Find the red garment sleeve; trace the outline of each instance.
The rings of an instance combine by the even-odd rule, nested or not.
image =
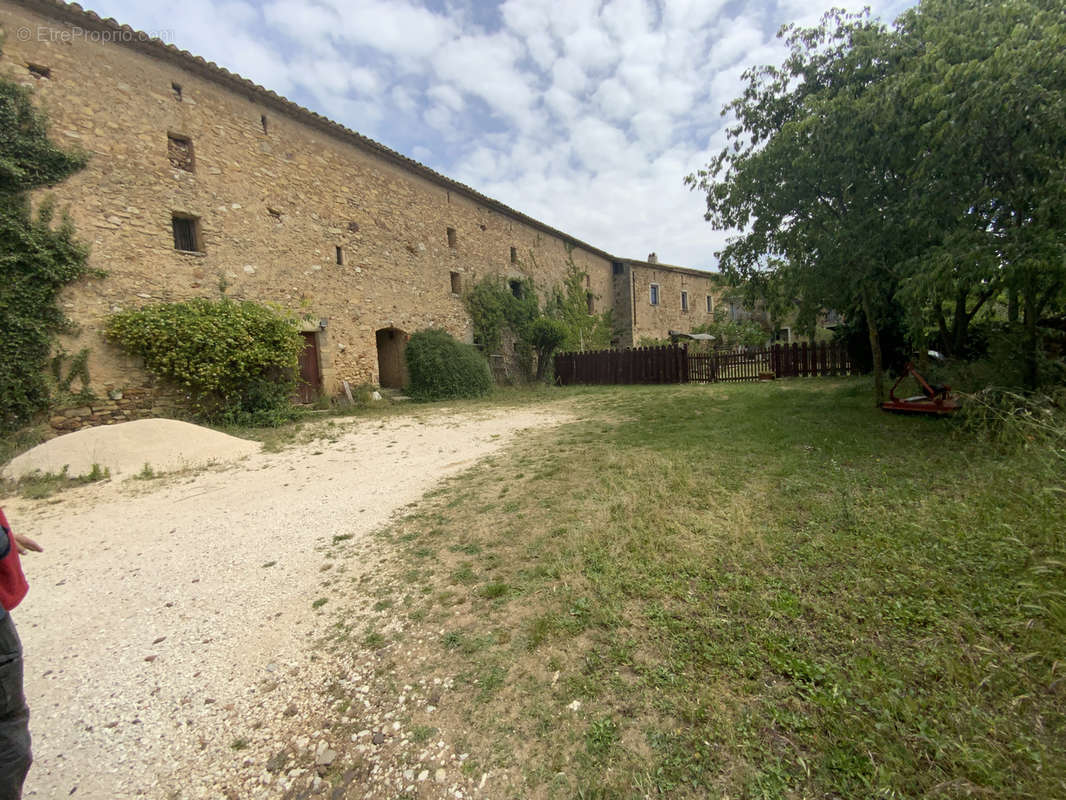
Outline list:
[[[0,603],[8,612],[18,606],[28,592],[28,584],[22,570],[18,552],[18,546],[2,509],[0,509],[0,525],[2,529],[0,533],[8,538],[9,548],[7,555],[0,559]]]

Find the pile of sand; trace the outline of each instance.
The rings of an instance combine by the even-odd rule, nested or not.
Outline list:
[[[147,465],[156,473],[234,461],[259,451],[260,443],[245,440],[189,423],[166,419],[147,419],[106,426],[93,427],[52,439],[13,459],[4,471],[4,477],[17,479],[34,471],[60,473],[65,466],[70,477],[88,474],[95,464],[110,471],[112,476],[137,474]]]

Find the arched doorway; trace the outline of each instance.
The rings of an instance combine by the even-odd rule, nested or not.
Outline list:
[[[407,374],[404,353],[408,336],[403,330],[392,327],[376,330],[376,343],[378,356],[379,378],[379,385],[385,388],[403,389],[407,382]]]

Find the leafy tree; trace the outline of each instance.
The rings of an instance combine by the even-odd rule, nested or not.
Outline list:
[[[897,25],[902,46],[912,55],[901,64],[898,96],[907,100],[901,109],[917,132],[910,181],[924,191],[913,193],[916,211],[946,232],[935,253],[909,280],[919,291],[945,283],[955,286],[955,330],[952,343],[957,348],[974,313],[1004,285],[1020,307],[1025,334],[1024,362],[1025,382],[1032,389],[1038,382],[1039,319],[1056,304],[1066,283],[1066,96],[1066,19],[1061,0],[1010,0],[996,4],[968,0],[928,0],[902,15]],[[973,296],[973,306],[967,309],[962,297],[965,290]],[[960,271],[956,280],[945,280],[945,272]]]
[[[75,241],[72,221],[61,215],[57,225],[55,203],[46,197],[34,213],[30,205],[29,192],[58,183],[84,166],[87,157],[80,153],[59,149],[48,139],[46,118],[33,106],[30,91],[11,82],[0,80],[0,430],[9,430],[28,420],[33,413],[47,406],[49,398],[45,372],[56,334],[70,327],[56,300],[63,287],[87,273],[88,249]]]
[[[740,231],[719,255],[723,270],[735,284],[768,275],[786,276],[803,302],[866,318],[879,399],[883,391],[880,330],[904,305],[912,344],[924,345],[926,328],[935,326],[942,347],[964,353],[972,321],[1005,289],[1019,302],[1026,331],[1026,382],[1033,387],[1038,379],[1039,318],[1056,305],[1066,278],[1066,59],[1066,15],[1054,0],[1014,0],[993,4],[972,0],[926,0],[901,16],[892,30],[862,15],[831,11],[815,29],[782,28],[790,51],[782,65],[749,69],[744,93],[725,108],[738,120],[727,130],[729,145],[704,169],[686,180],[707,193],[707,218],[716,228]]]
[[[869,323],[868,332],[874,357],[875,391],[879,400],[884,391],[877,322],[891,302],[899,281],[892,269],[913,247],[916,237],[907,214],[906,187],[899,176],[908,144],[880,87],[901,56],[886,28],[863,14],[853,15],[835,9],[815,28],[784,27],[779,35],[786,38],[789,53],[782,66],[755,67],[745,72],[746,90],[722,112],[735,114],[737,122],[727,129],[728,144],[706,168],[686,178],[689,185],[707,192],[707,219],[716,229],[740,231],[719,254],[721,269],[734,284],[757,279],[788,266],[791,280],[820,305],[844,310],[862,308]]]
[[[587,275],[576,266],[571,253],[568,257],[568,273],[562,284],[552,287],[545,298],[543,308],[532,280],[507,280],[499,276],[488,276],[470,288],[464,296],[464,302],[472,320],[475,342],[485,350],[492,351],[501,348],[503,330],[509,330],[515,336],[516,352],[527,373],[531,372],[534,352],[538,354],[537,379],[542,379],[555,349],[582,350],[609,347],[612,333],[610,312],[595,314],[589,312],[586,284]],[[551,343],[560,331],[563,336],[562,341]],[[540,322],[547,318],[553,322],[550,326]]]
[[[597,314],[589,312],[589,292],[586,287],[587,273],[579,269],[573,260],[571,247],[567,257],[568,273],[562,284],[553,288],[546,302],[544,313],[562,323],[567,335],[559,347],[567,352],[603,349],[610,346],[612,335],[612,316],[610,310]]]
[[[547,317],[540,317],[531,324],[529,333],[530,343],[537,353],[537,367],[535,379],[539,381],[544,379],[552,355],[567,339],[569,333],[567,327],[561,321]]]
[[[729,313],[725,308],[720,307],[715,310],[712,322],[702,324],[693,328],[692,333],[707,333],[716,337],[711,347],[759,346],[765,345],[769,337],[768,332],[757,322],[753,320],[732,320]]]

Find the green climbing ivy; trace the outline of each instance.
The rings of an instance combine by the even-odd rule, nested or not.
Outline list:
[[[527,374],[532,374],[533,355],[537,355],[537,380],[549,374],[546,367],[554,350],[579,350],[602,349],[610,346],[613,331],[610,311],[598,314],[589,312],[589,292],[586,288],[587,276],[573,261],[572,248],[568,248],[567,274],[562,283],[546,291],[543,308],[532,279],[506,279],[500,276],[488,276],[471,287],[464,295],[464,302],[472,322],[475,344],[488,352],[498,351],[502,347],[504,331],[510,331],[514,337],[516,357]],[[536,269],[535,255],[531,252],[529,258]],[[542,324],[540,320],[551,320],[551,325]]]
[[[57,215],[54,200],[45,197],[34,213],[30,201],[30,191],[58,183],[86,165],[86,155],[61,149],[48,140],[46,117],[33,106],[30,91],[11,82],[0,79],[0,432],[13,431],[50,403],[48,367],[57,334],[72,327],[56,302],[64,286],[89,273],[87,248],[75,240],[72,221],[64,214]]]

